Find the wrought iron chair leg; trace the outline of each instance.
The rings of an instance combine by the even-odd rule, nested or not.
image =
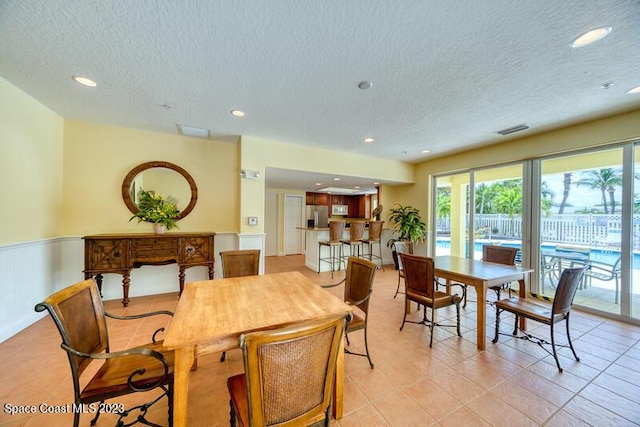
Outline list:
[[[168,402],[167,401],[168,407],[168,421],[169,421],[168,425],[169,427],[173,427],[173,399],[174,393],[173,382],[170,382],[168,386],[167,392],[167,396]]]
[[[432,348],[433,339],[433,335],[435,327],[435,310],[432,306],[431,309],[431,324],[429,325],[430,331],[430,348]],[[426,304],[424,307],[424,319],[426,322]]]
[[[101,415],[101,411],[99,409],[96,413],[95,417],[91,420],[90,424],[91,426],[95,426],[100,415]],[[105,400],[101,400],[99,406],[100,407],[103,405],[104,401]]]
[[[517,314],[514,313],[515,317],[514,328],[512,335],[515,336],[517,335],[518,327],[518,322],[519,318]]]
[[[402,331],[406,321],[406,313],[407,315],[406,310],[407,312],[406,307],[407,301],[405,301],[405,308],[403,317],[403,321],[401,327],[400,326],[400,331]]]
[[[365,346],[366,356],[369,362],[371,369],[374,369],[374,365],[370,357],[368,345],[368,338],[367,329],[365,326],[364,331],[364,336]]]
[[[457,321],[457,333],[459,337],[461,337],[460,324],[460,307],[459,302],[457,305],[456,303]]]
[[[500,315],[501,311],[500,310],[496,308],[496,317],[495,332],[494,337],[492,341],[493,343],[497,343],[499,338],[499,331],[500,319]]]
[[[557,353],[555,342],[554,323],[552,322],[550,326],[551,330],[551,344],[554,358],[559,371],[559,372],[563,372],[563,370],[560,365],[559,359]]]
[[[345,340],[348,346],[349,344],[350,346],[350,342],[348,336],[348,335],[345,331]]]
[[[230,425],[231,427],[235,427],[236,425],[236,416],[234,407],[232,401],[229,402],[230,406]]]
[[[224,362],[226,358],[226,351],[223,351],[220,358],[220,362]]]
[[[567,313],[565,320],[566,324],[567,339],[568,339],[569,346],[572,351],[573,354],[576,361],[580,361],[580,359],[576,353],[574,348],[572,344],[572,341],[570,336],[569,327],[569,317],[570,313]]]
[[[399,292],[400,280],[400,275],[398,275],[398,279],[396,293],[395,291],[394,299],[395,299]]]

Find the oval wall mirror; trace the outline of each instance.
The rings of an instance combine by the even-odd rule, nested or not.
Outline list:
[[[122,185],[122,196],[126,206],[134,214],[138,213],[137,197],[140,189],[153,190],[165,197],[171,196],[178,200],[177,206],[180,212],[177,219],[182,219],[192,211],[195,206],[197,199],[197,187],[194,180],[188,172],[182,168],[172,163],[161,161],[152,161],[141,164],[130,171],[126,176]]]

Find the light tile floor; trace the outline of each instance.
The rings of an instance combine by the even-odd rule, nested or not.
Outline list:
[[[344,418],[331,424],[342,426],[523,426],[640,425],[640,328],[576,311],[572,312],[571,331],[581,362],[574,361],[566,349],[561,350],[564,373],[558,373],[552,357],[534,344],[510,338],[512,320],[505,317],[499,343],[492,345],[494,311],[488,310],[488,351],[477,352],[475,342],[475,294],[471,291],[467,308],[462,310],[463,338],[457,337],[452,329],[436,328],[433,348],[429,349],[429,330],[422,325],[408,324],[399,332],[403,309],[403,295],[394,298],[398,273],[388,266],[386,272],[378,271],[372,297],[369,332],[371,354],[376,367],[371,371],[365,358],[346,355]],[[46,414],[44,404],[50,409],[66,408],[73,395],[66,355],[59,347],[60,340],[52,321],[48,316],[0,345],[0,364],[2,371],[0,386],[0,426],[72,426],[72,414]],[[243,371],[239,350],[229,351],[226,363],[219,362],[219,353],[200,358],[198,370],[191,374],[190,387],[189,421],[192,426],[228,426],[228,398],[225,382],[227,377]],[[134,324],[111,322],[110,331],[113,348],[120,349],[148,340],[152,330],[164,321],[145,320]],[[133,299],[129,307],[123,310],[118,301],[107,301],[104,306],[116,313],[133,313],[159,309],[174,309],[178,296],[174,293]],[[305,268],[301,256],[267,258],[266,273],[298,269],[318,284],[334,283],[340,280],[339,274],[333,282],[329,273],[318,274]],[[166,400],[150,410],[150,419],[166,426]],[[36,414],[7,414],[7,404],[17,406],[36,405]],[[350,335],[351,346],[363,349],[362,332]],[[104,413],[98,421],[97,426],[114,425],[114,417]],[[437,317],[443,322],[455,316],[455,310],[440,310]],[[110,403],[128,403],[141,400],[139,396],[114,399]],[[542,335],[549,334],[530,321],[529,329]],[[81,425],[88,426],[92,415],[81,416]],[[343,290],[339,287],[332,290],[339,296]],[[414,310],[412,316],[419,317],[423,314]]]

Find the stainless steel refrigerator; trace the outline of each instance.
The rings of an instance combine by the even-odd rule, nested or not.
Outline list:
[[[307,227],[322,228],[328,228],[328,206],[316,206],[310,205],[306,207],[306,213]]]

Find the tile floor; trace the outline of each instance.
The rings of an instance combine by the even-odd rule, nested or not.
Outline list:
[[[488,343],[487,351],[477,352],[475,342],[475,295],[471,292],[469,305],[462,312],[463,337],[459,338],[444,328],[436,328],[433,349],[428,347],[429,331],[422,325],[408,324],[399,332],[403,308],[403,294],[394,299],[398,274],[391,268],[377,272],[370,314],[370,348],[375,367],[372,371],[364,358],[346,355],[344,418],[331,424],[342,426],[521,426],[640,425],[640,328],[575,311],[572,315],[572,334],[581,362],[576,362],[570,357],[562,357],[564,373],[558,373],[553,358],[536,345],[502,335],[498,344]],[[0,345],[0,365],[3,369],[0,384],[0,426],[72,426],[72,414],[48,414],[45,410],[65,409],[73,395],[68,364],[52,321],[48,316]],[[200,358],[198,370],[191,374],[189,420],[192,426],[228,426],[228,401],[225,383],[227,377],[242,371],[241,355],[237,349],[228,353],[227,362],[220,363],[218,354]],[[159,322],[146,320],[134,324],[112,323],[110,331],[113,348],[120,349],[147,340]],[[117,301],[106,301],[107,309],[117,313],[132,313],[164,308],[173,310],[178,298],[176,293],[133,299],[129,307],[124,310]],[[318,274],[305,268],[301,256],[267,258],[266,273],[298,269],[319,284],[332,283],[329,273]],[[151,410],[149,418],[166,426],[166,404],[164,400]],[[36,405],[36,414],[7,414],[7,405],[21,406]],[[350,338],[352,347],[363,348],[362,333],[354,333]],[[114,425],[114,417],[104,413],[98,421],[97,426]],[[439,310],[438,317],[441,322],[452,316],[455,312]],[[81,415],[81,425],[88,427],[92,414]],[[491,309],[487,335],[493,336],[493,318]],[[502,332],[510,332],[512,321],[504,320]],[[111,403],[130,403],[133,398],[117,398]],[[560,354],[571,356],[564,348]],[[422,316],[414,310],[413,316]]]

